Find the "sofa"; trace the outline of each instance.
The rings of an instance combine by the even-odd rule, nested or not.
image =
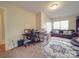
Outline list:
[[[51,32],[51,36],[60,37],[65,38],[72,39],[72,38],[77,36],[77,32],[76,34],[75,30],[61,30],[53,29]]]

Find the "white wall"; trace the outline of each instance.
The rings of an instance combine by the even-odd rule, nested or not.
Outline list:
[[[72,29],[76,30],[76,17],[74,16],[69,16],[71,17],[67,17],[55,18],[51,19],[52,21],[52,28],[53,26],[53,22],[55,21],[68,20],[69,20],[69,29],[71,30]]]
[[[11,49],[17,46],[17,40],[21,38],[20,37],[23,32],[24,28],[36,28],[36,14],[22,9],[17,7],[10,4],[8,4],[0,2],[0,7],[7,9],[6,10],[6,17],[4,22],[5,24],[5,36],[6,50],[7,50]],[[12,43],[12,41],[13,41],[13,42]]]

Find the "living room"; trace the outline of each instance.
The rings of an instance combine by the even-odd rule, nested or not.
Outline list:
[[[2,17],[0,22],[2,22],[1,27],[2,25],[0,32],[1,30],[1,36],[2,34],[1,38],[2,37],[0,42],[3,42],[0,44],[4,44],[4,47],[1,47],[5,49],[3,52],[12,51],[7,53],[7,56],[2,56],[5,57],[24,57],[28,58],[29,57],[34,57],[39,58],[48,57],[43,55],[43,52],[39,52],[42,50],[36,46],[40,46],[41,43],[36,43],[33,47],[32,45],[27,47],[26,48],[22,46],[18,47],[18,43],[17,42],[22,39],[23,39],[22,34],[24,34],[24,30],[27,29],[33,29],[38,30],[45,29],[46,33],[48,34],[50,33],[51,35],[49,36],[62,38],[65,39],[63,38],[68,39],[70,39],[68,40],[75,38],[73,37],[77,37],[79,29],[78,26],[79,28],[79,20],[78,22],[79,16],[79,0],[78,2],[76,1],[0,1],[0,12],[2,16],[0,17]],[[24,54],[25,51],[28,54]],[[35,53],[38,53],[36,56]],[[21,51],[23,50],[23,52],[19,52]],[[43,40],[42,44],[44,42]],[[33,55],[31,54],[32,52],[33,54]],[[36,49],[34,50],[31,49]],[[18,53],[20,54],[17,54]],[[20,56],[21,55],[23,56]]]

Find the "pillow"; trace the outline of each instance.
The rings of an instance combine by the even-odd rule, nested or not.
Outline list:
[[[59,34],[59,31],[57,30],[54,32],[57,34]]]
[[[68,35],[68,31],[63,31],[63,34]]]
[[[52,30],[53,33],[55,33],[55,30]]]
[[[72,33],[72,31],[68,31],[68,35],[71,35]]]
[[[63,31],[61,30],[58,32],[63,34]]]

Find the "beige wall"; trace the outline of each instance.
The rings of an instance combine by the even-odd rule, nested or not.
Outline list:
[[[17,46],[17,40],[21,38],[20,37],[23,32],[24,28],[36,28],[36,14],[22,9],[17,7],[10,4],[8,4],[0,2],[0,6],[1,8],[5,8],[6,10],[5,9],[6,13],[5,11],[6,15],[5,13],[5,19],[4,24],[5,22],[4,26],[5,24],[5,36],[6,50],[7,50],[11,49]]]
[[[36,14],[36,27],[37,29],[41,29],[41,13],[40,12]]]
[[[37,29],[45,28],[46,29],[47,25],[46,27],[46,23],[50,21],[51,22],[50,18],[48,18],[48,17],[45,13],[41,12],[39,13],[37,13],[37,19],[36,24],[37,22]]]
[[[41,28],[46,28],[46,24],[48,19],[47,15],[42,12],[41,13]]]
[[[76,17],[74,16],[69,16],[71,17],[67,17],[55,18],[51,19],[52,21],[52,27],[53,25],[54,20],[55,21],[68,20],[69,20],[69,29],[72,29],[76,30]]]
[[[4,32],[3,21],[4,10],[0,8],[0,44],[4,44]]]

